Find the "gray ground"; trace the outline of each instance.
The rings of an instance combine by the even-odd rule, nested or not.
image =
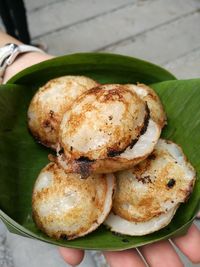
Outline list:
[[[107,51],[115,53],[120,53],[145,59],[163,66],[172,72],[179,78],[187,78],[200,77],[200,0],[153,0],[83,0],[25,0],[26,4],[31,35],[34,42],[43,42],[47,44],[49,49],[49,53],[56,55],[61,55],[81,51]],[[62,267],[67,266],[59,256],[56,247],[40,242],[17,236],[7,232],[2,223],[0,223],[0,267],[37,267],[41,266],[46,267]],[[106,266],[102,263],[95,263],[91,253],[87,253],[85,260],[81,265],[85,267]],[[190,264],[182,255],[186,267],[197,266]]]

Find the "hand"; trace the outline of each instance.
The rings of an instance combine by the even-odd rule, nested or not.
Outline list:
[[[187,256],[189,260],[195,263],[200,263],[200,230],[193,224],[188,231],[186,235],[179,237],[175,238],[170,241],[160,241],[153,244],[143,246],[139,248],[140,253],[142,254],[148,264],[153,267],[182,267],[184,266],[175,250],[172,245],[171,241]],[[125,251],[117,252],[103,252],[104,255],[110,267],[119,267],[123,266],[130,267],[144,267],[146,266],[144,262],[136,249],[130,249]],[[79,264],[82,260],[85,253],[81,250],[72,249],[64,248],[59,248],[60,253],[65,261],[73,266]]]

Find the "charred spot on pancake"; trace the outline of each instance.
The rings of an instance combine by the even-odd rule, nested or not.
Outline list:
[[[135,144],[136,144],[139,139],[139,137],[145,133],[147,129],[149,123],[150,115],[150,111],[146,102],[145,111],[146,109],[146,114],[144,118],[144,123],[139,135],[138,134],[137,138],[131,141],[130,148],[132,149]]]
[[[156,158],[156,154],[154,152],[150,154],[147,159],[151,160],[155,160]]]
[[[42,123],[44,128],[47,128],[51,131],[55,130],[54,129],[53,125],[51,124],[51,120],[50,122],[47,118],[47,120],[44,120],[43,123]]]
[[[148,106],[146,102],[145,111],[146,109],[146,114],[144,120],[144,124],[140,132],[140,135],[143,135],[146,131],[149,123],[150,115],[150,111]]]
[[[137,142],[139,138],[135,138],[137,139],[132,140],[130,146],[131,150],[133,147]]]
[[[92,160],[87,157],[83,156],[82,156],[77,159],[76,160],[77,162],[81,162],[90,163],[95,161],[96,160]]]
[[[109,157],[114,157],[118,156],[125,151],[126,148],[122,150],[117,150],[110,148],[108,148],[107,155]]]
[[[134,166],[134,170],[133,175],[135,172],[136,176],[137,174],[140,175],[142,174],[149,169],[151,165],[151,161],[147,158],[147,159],[138,164]]]
[[[152,183],[150,175],[142,176],[136,176],[138,175],[135,176],[138,182],[142,182],[144,184]]]
[[[64,152],[64,148],[63,147],[61,148],[60,149],[58,152],[59,155],[62,155]]]
[[[110,119],[108,120],[112,120],[113,118],[113,116],[111,114],[108,118]]]
[[[74,170],[75,172],[80,174],[82,179],[85,179],[90,176],[91,172],[91,166],[94,161],[95,163],[95,160],[91,160],[87,157],[81,156],[80,158],[75,160],[75,170]]]
[[[146,102],[145,111],[146,109],[146,114],[144,119],[144,123],[139,135],[138,136],[136,139],[132,140],[130,146],[128,146],[132,149],[135,144],[136,144],[139,139],[139,137],[145,133],[147,129],[149,123],[150,115],[150,111]]]
[[[50,117],[53,118],[54,114],[54,112],[55,111],[51,110],[49,112]]]
[[[175,184],[177,182],[172,178],[168,181],[167,186],[167,187],[171,189],[171,187],[172,189]]]

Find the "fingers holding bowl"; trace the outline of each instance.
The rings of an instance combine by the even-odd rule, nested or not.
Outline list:
[[[193,224],[185,235],[175,238],[172,240],[174,243],[189,259],[191,261],[194,263],[200,263],[200,231],[195,224]]]
[[[59,252],[63,259],[68,263],[73,266],[76,265],[80,264],[80,263],[83,259],[84,255],[84,251],[83,250],[73,249],[69,248],[59,247]]]

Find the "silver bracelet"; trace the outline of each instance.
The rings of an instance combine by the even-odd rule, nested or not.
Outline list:
[[[3,78],[5,73],[6,68],[13,63],[17,56],[23,53],[32,52],[40,52],[44,53],[44,51],[40,49],[33,46],[27,45],[19,45],[12,43],[8,44],[7,43],[4,47],[0,48],[0,84],[4,83],[3,82]]]

